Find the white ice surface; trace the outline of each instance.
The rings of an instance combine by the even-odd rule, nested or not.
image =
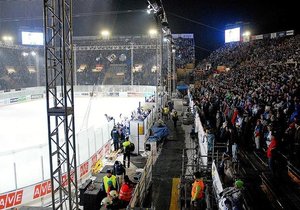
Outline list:
[[[14,162],[16,165],[17,173],[18,187],[26,186],[34,183],[42,177],[41,171],[35,168],[41,166],[41,156],[45,156],[44,162],[48,164],[48,157],[44,154],[48,154],[48,148],[44,146],[39,148],[39,145],[44,145],[48,143],[48,139],[46,105],[45,99],[11,105],[0,107],[0,194],[15,188],[14,175]],[[114,117],[118,123],[120,112],[124,116],[130,117],[132,111],[138,107],[140,101],[142,102],[145,98],[121,98],[103,97],[84,98],[75,98],[75,119],[76,133],[88,127],[99,127],[107,122],[104,115],[105,113]],[[90,108],[88,122],[84,119],[88,114],[89,106]],[[48,174],[43,176],[48,177]]]
[[[0,139],[1,143],[0,150],[0,154],[7,151],[18,150],[47,143],[48,134],[47,129],[46,100],[37,100],[35,101],[22,103],[0,107]],[[114,117],[118,121],[120,112],[124,116],[130,117],[131,112],[138,107],[139,101],[143,101],[143,98],[108,98],[94,97],[91,102],[88,122],[84,121],[85,115],[87,115],[87,111],[90,102],[90,98],[75,98],[75,120],[76,132],[78,132],[86,127],[90,127],[94,125],[97,127],[100,126],[106,122],[105,113]]]

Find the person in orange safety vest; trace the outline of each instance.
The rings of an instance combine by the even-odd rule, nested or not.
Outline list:
[[[134,185],[134,183],[129,179],[130,178],[126,175],[125,174],[123,183],[120,189],[119,196],[119,200],[121,201],[123,209],[124,207],[125,209],[128,205],[132,197]]]
[[[197,210],[203,209],[205,200],[205,192],[204,194],[205,185],[201,176],[201,173],[198,171],[194,173],[194,178],[195,180],[192,186],[191,198],[192,208],[192,209]]]

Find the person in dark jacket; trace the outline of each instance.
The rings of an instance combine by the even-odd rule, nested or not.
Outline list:
[[[118,151],[119,149],[119,133],[116,126],[114,126],[113,130],[111,132],[111,137],[113,140],[114,147],[114,151]]]
[[[123,155],[124,153],[123,160],[123,164],[125,168],[126,166],[126,158],[127,160],[127,166],[129,169],[130,165],[130,147],[131,141],[130,143],[129,138],[128,135],[125,139],[125,142],[123,144]]]

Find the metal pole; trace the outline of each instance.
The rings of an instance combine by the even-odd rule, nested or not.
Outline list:
[[[175,57],[176,51],[174,50],[172,51],[173,55],[172,57],[173,65],[173,93],[176,93],[175,78],[176,80],[176,68]]]
[[[155,94],[155,103],[157,111],[158,114],[158,83],[159,79],[158,72],[158,55],[159,57],[158,48],[158,38],[157,36],[156,47],[156,82],[155,87],[156,85]]]
[[[17,178],[16,165],[15,161],[13,164],[14,168],[14,173],[15,185],[15,189],[18,189]]]
[[[131,85],[133,85],[133,43],[131,43]]]
[[[167,83],[168,93],[168,97],[171,98],[171,82],[172,66],[172,51],[171,40],[168,40],[167,43],[167,62],[168,60],[167,67]]]
[[[139,156],[139,143],[140,139],[139,134],[139,122],[137,128],[137,133],[138,137],[137,135],[138,139],[137,137],[138,142],[137,146],[138,144],[138,149],[137,153]]]
[[[43,157],[41,154],[41,160],[42,174],[42,180],[44,181],[45,180],[44,175],[44,166],[43,161]]]
[[[74,52],[74,85],[77,85],[77,53],[76,46],[75,43],[73,48]]]
[[[37,50],[35,57],[36,55],[36,72],[37,82],[37,86],[40,86],[40,76],[39,61],[39,54]]]

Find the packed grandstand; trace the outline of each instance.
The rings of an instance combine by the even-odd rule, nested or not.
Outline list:
[[[191,81],[189,92],[194,116],[199,115],[206,137],[213,133],[215,143],[224,143],[225,147],[223,157],[229,156],[232,160],[233,164],[242,162],[242,158],[250,157],[248,153],[255,153],[268,167],[268,175],[278,178],[283,174],[277,170],[285,167],[292,168],[295,173],[299,175],[300,161],[300,73],[299,69],[300,53],[300,34],[272,39],[252,40],[248,42],[240,42],[228,43],[216,50],[190,70],[195,63],[193,40],[189,38],[175,37],[176,53],[176,69],[181,69],[176,72],[182,74],[182,69],[189,69],[188,74],[183,82]],[[75,39],[76,63],[76,85],[80,86],[89,85],[130,85],[132,80],[134,85],[156,86],[157,40],[142,36],[128,37],[124,36],[107,40],[94,39],[90,37]],[[45,86],[45,70],[43,66],[43,49],[37,48],[26,48],[15,45],[15,46],[0,45],[0,89],[1,93],[28,87]],[[236,178],[247,178],[246,174],[242,175],[235,167],[229,180],[225,178],[228,174],[219,170],[224,188],[230,187]],[[270,162],[268,151],[273,140],[276,139],[276,151],[275,162]],[[131,67],[135,69],[131,79]],[[180,94],[178,90],[178,96],[182,97],[184,93]],[[188,79],[192,74],[193,80]],[[166,64],[166,59],[162,62]],[[208,149],[208,153],[213,152]]]

